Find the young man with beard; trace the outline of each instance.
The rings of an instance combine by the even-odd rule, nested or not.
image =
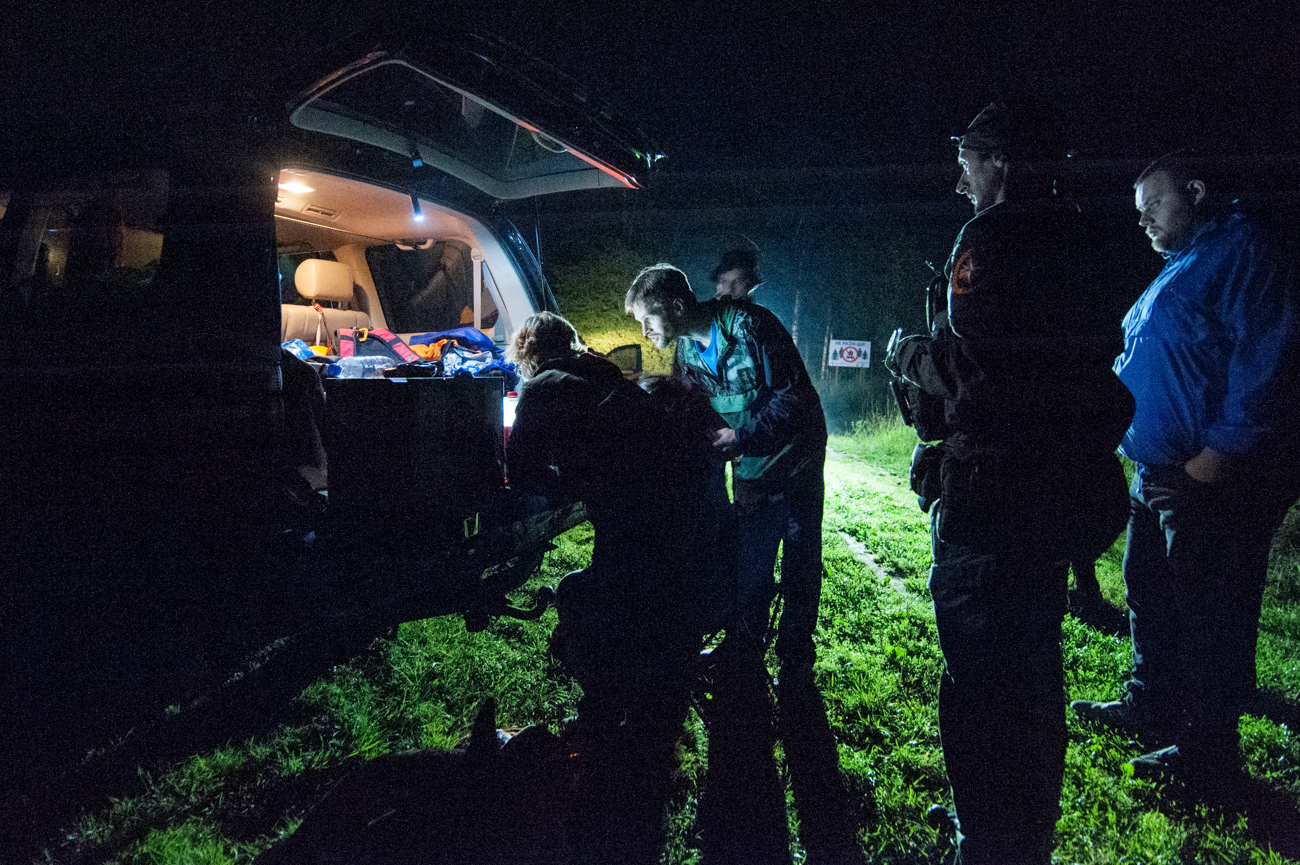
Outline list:
[[[826,427],[820,401],[789,333],[771,312],[753,303],[727,298],[698,302],[684,273],[671,265],[657,264],[640,272],[625,297],[625,308],[641,324],[644,336],[660,349],[676,343],[675,370],[688,387],[707,396],[722,422],[713,434],[714,447],[733,461],[733,486],[738,524],[737,593],[725,640],[712,655],[710,698],[702,708],[709,731],[709,778],[699,811],[702,850],[708,861],[762,863],[789,861],[784,787],[774,765],[775,731],[784,743],[795,807],[801,819],[801,836],[811,861],[850,861],[859,854],[833,739],[813,677],[814,643],[822,576],[821,545]],[[781,665],[777,687],[776,732],[771,724],[772,704],[763,656],[775,590],[774,568],[778,547],[782,547],[781,612],[776,648]]]
[[[736,460],[733,467],[733,489],[739,517],[740,562],[735,624],[753,640],[764,638],[775,591],[774,567],[778,546],[784,543],[781,588],[783,602],[777,649],[784,675],[809,675],[815,656],[812,635],[816,625],[822,571],[821,546],[826,428],[820,400],[789,333],[768,309],[728,299],[698,302],[683,271],[666,263],[645,268],[635,279],[625,298],[625,308],[642,326],[644,336],[660,349],[676,342],[675,371],[707,395],[727,425],[715,432],[714,446]]]

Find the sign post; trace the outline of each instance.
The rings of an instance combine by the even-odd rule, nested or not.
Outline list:
[[[829,339],[827,365],[839,367],[866,368],[870,367],[871,341]]]

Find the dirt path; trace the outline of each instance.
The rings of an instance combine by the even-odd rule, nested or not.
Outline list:
[[[908,487],[907,479],[858,456],[828,449],[827,456],[826,482],[829,487],[856,485],[864,486],[873,492],[887,496],[904,507],[916,508],[916,496]],[[859,561],[865,564],[883,580],[887,580],[892,590],[907,598],[915,599],[916,595],[907,588],[903,580],[885,570],[863,544],[851,535],[842,531],[838,533]],[[918,517],[924,518],[918,510]]]
[[[828,485],[863,484],[874,492],[888,495],[900,504],[912,508],[916,508],[916,495],[909,490],[906,476],[883,468],[861,457],[846,453],[828,449],[826,478]]]

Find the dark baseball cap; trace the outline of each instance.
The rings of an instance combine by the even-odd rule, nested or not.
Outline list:
[[[963,135],[951,138],[961,148],[982,152],[999,152],[1011,159],[1063,159],[1066,155],[1065,138],[1059,117],[1053,112],[1042,107],[1031,109],[1010,106],[1003,102],[994,102],[982,110],[971,122]]]

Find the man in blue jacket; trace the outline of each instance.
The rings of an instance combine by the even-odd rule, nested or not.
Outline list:
[[[1271,538],[1298,492],[1293,443],[1297,418],[1295,395],[1298,319],[1294,274],[1260,225],[1234,201],[1215,205],[1206,171],[1184,152],[1156,159],[1135,183],[1139,223],[1168,262],[1124,319],[1125,347],[1114,368],[1136,399],[1136,414],[1120,449],[1137,463],[1124,569],[1134,649],[1134,668],[1123,699],[1105,703],[1078,701],[1072,706],[1081,717],[1119,727],[1164,747],[1133,761],[1140,775],[1175,772],[1202,795],[1230,794],[1239,775],[1237,722],[1254,687],[1257,629]]]

